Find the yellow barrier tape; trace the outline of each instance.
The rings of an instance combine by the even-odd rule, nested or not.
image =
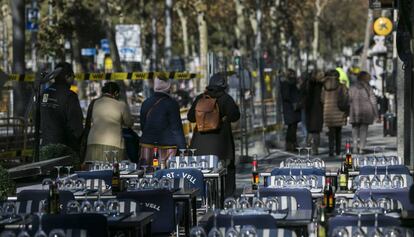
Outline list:
[[[161,73],[165,73],[163,72],[116,72],[112,73],[83,73],[75,74],[75,81],[84,81],[91,80],[89,81],[111,80],[140,80],[153,79],[156,74]],[[179,80],[198,79],[203,78],[203,75],[195,73],[185,72],[165,72],[169,74],[172,79]],[[8,77],[10,81],[20,81],[31,82],[35,81],[35,74],[9,74]]]

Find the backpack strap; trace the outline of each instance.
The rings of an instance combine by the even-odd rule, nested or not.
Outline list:
[[[146,115],[146,119],[148,119],[149,116],[155,107],[164,99],[165,99],[165,97],[161,97],[163,98],[160,98],[153,104],[149,110]]]

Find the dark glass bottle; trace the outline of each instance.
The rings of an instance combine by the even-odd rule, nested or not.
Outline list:
[[[345,163],[348,169],[352,169],[353,163],[353,159],[351,149],[351,144],[349,140],[346,143],[345,147],[346,153],[346,158]]]
[[[116,160],[113,164],[113,171],[111,185],[112,183],[112,191],[113,193],[117,193],[121,191],[121,186],[120,171],[119,164]]]
[[[51,214],[59,214],[60,209],[59,211],[60,199],[59,194],[58,187],[56,182],[52,182],[49,187],[49,196],[48,209],[48,213]]]
[[[257,157],[254,157],[252,163],[252,188],[253,190],[257,190],[258,189],[259,181],[258,164],[258,162]]]
[[[342,163],[341,166],[341,168],[338,175],[338,182],[339,190],[343,191],[347,191],[348,189],[348,179],[349,175],[348,166],[344,163]]]
[[[318,216],[316,232],[316,236],[319,237],[326,237],[327,235],[327,230],[326,211],[326,207],[324,206],[320,206],[318,210]]]
[[[334,193],[332,185],[332,180],[329,178],[326,179],[326,184],[324,190],[324,195],[323,204],[325,207],[327,212],[331,212],[334,208],[334,204],[335,202],[334,197]]]
[[[158,149],[159,148],[155,147],[153,149],[153,157],[152,164],[154,171],[158,170],[160,169],[159,160],[159,154]]]

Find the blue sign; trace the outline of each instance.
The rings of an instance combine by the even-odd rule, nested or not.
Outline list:
[[[81,51],[81,55],[84,56],[95,56],[97,54],[96,49],[97,48],[82,48]]]
[[[37,31],[39,28],[38,19],[39,21],[39,9],[37,8],[27,8],[26,13],[26,29],[30,31]]]
[[[110,49],[109,40],[107,39],[103,39],[99,42],[101,43],[101,49],[106,53],[104,54],[108,54],[110,53]]]

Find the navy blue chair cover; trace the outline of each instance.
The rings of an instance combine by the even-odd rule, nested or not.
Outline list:
[[[112,180],[112,170],[99,170],[97,171],[77,171],[76,173],[78,177],[78,178],[82,178],[86,180],[95,179],[97,179],[104,180],[106,185],[107,185],[111,186]]]
[[[298,206],[297,207],[298,210],[312,210],[312,196],[311,192],[307,189],[303,188],[292,189],[282,188],[284,189],[278,188],[262,188],[258,191],[260,192],[260,197],[277,197],[290,196],[295,198]]]
[[[140,206],[140,211],[145,211],[154,212],[154,220],[152,223],[152,233],[172,233],[175,229],[175,209],[173,197],[171,191],[164,189],[159,189],[155,190],[141,190],[118,193],[117,199],[130,199],[136,201]]]
[[[205,185],[203,173],[199,170],[194,168],[183,168],[179,169],[165,169],[155,172],[154,177],[159,179],[163,177],[173,178],[174,180],[174,188],[182,188],[186,189],[191,188],[195,188],[199,190],[198,195],[199,196],[204,197],[205,195]]]
[[[385,167],[387,166],[377,166],[377,174],[386,174],[386,169],[388,170],[388,174],[401,174],[410,175],[410,171],[409,170],[406,166],[402,165],[394,165],[392,166],[388,166],[388,168]],[[375,167],[373,166],[366,166],[360,168],[359,175],[374,175],[375,173]]]
[[[386,197],[394,200],[398,200],[402,205],[404,210],[413,211],[414,211],[414,205],[410,201],[410,197],[409,190],[405,189],[370,189],[372,190],[366,189],[361,189],[357,191],[355,195],[360,197],[363,200],[367,199],[370,197],[370,193],[372,193],[372,197],[375,199],[380,199],[378,198]]]
[[[35,212],[38,212],[39,208],[39,205],[42,200],[49,200],[49,191],[47,190],[23,190],[17,194],[17,201],[21,203],[22,204],[27,203],[24,205],[20,205],[19,210],[19,211],[24,214],[27,209],[26,205],[30,204],[29,200],[30,202],[31,200],[31,205],[30,209]],[[65,210],[66,205],[69,201],[74,200],[74,196],[72,192],[68,191],[60,190],[59,193],[60,203],[64,208]]]
[[[327,236],[332,236],[333,232],[334,229],[338,227],[355,226],[357,226],[358,222],[358,216],[350,215],[344,215],[340,216],[337,216],[330,218],[328,222],[329,228],[329,235]],[[378,216],[378,226],[383,227],[391,226],[394,227],[400,226],[401,223],[399,219],[387,216],[380,215],[382,216]],[[374,226],[375,222],[375,218],[374,215],[362,215],[361,218],[361,226]]]
[[[233,218],[234,224],[235,226],[252,225],[256,227],[258,229],[276,229],[276,221],[272,216],[267,214],[268,215],[234,215]],[[231,216],[229,215],[219,214],[217,217],[217,227],[219,228],[223,227],[227,228],[230,227],[231,223]],[[204,227],[207,233],[214,225],[214,215],[211,215]]]
[[[80,214],[60,214],[54,215],[50,214],[46,214],[42,216],[42,229],[47,233],[54,229],[73,230],[85,230],[88,237],[108,237],[108,231],[107,218],[101,214],[85,213]],[[36,216],[33,221],[33,232],[37,231],[39,222],[39,220]]]

